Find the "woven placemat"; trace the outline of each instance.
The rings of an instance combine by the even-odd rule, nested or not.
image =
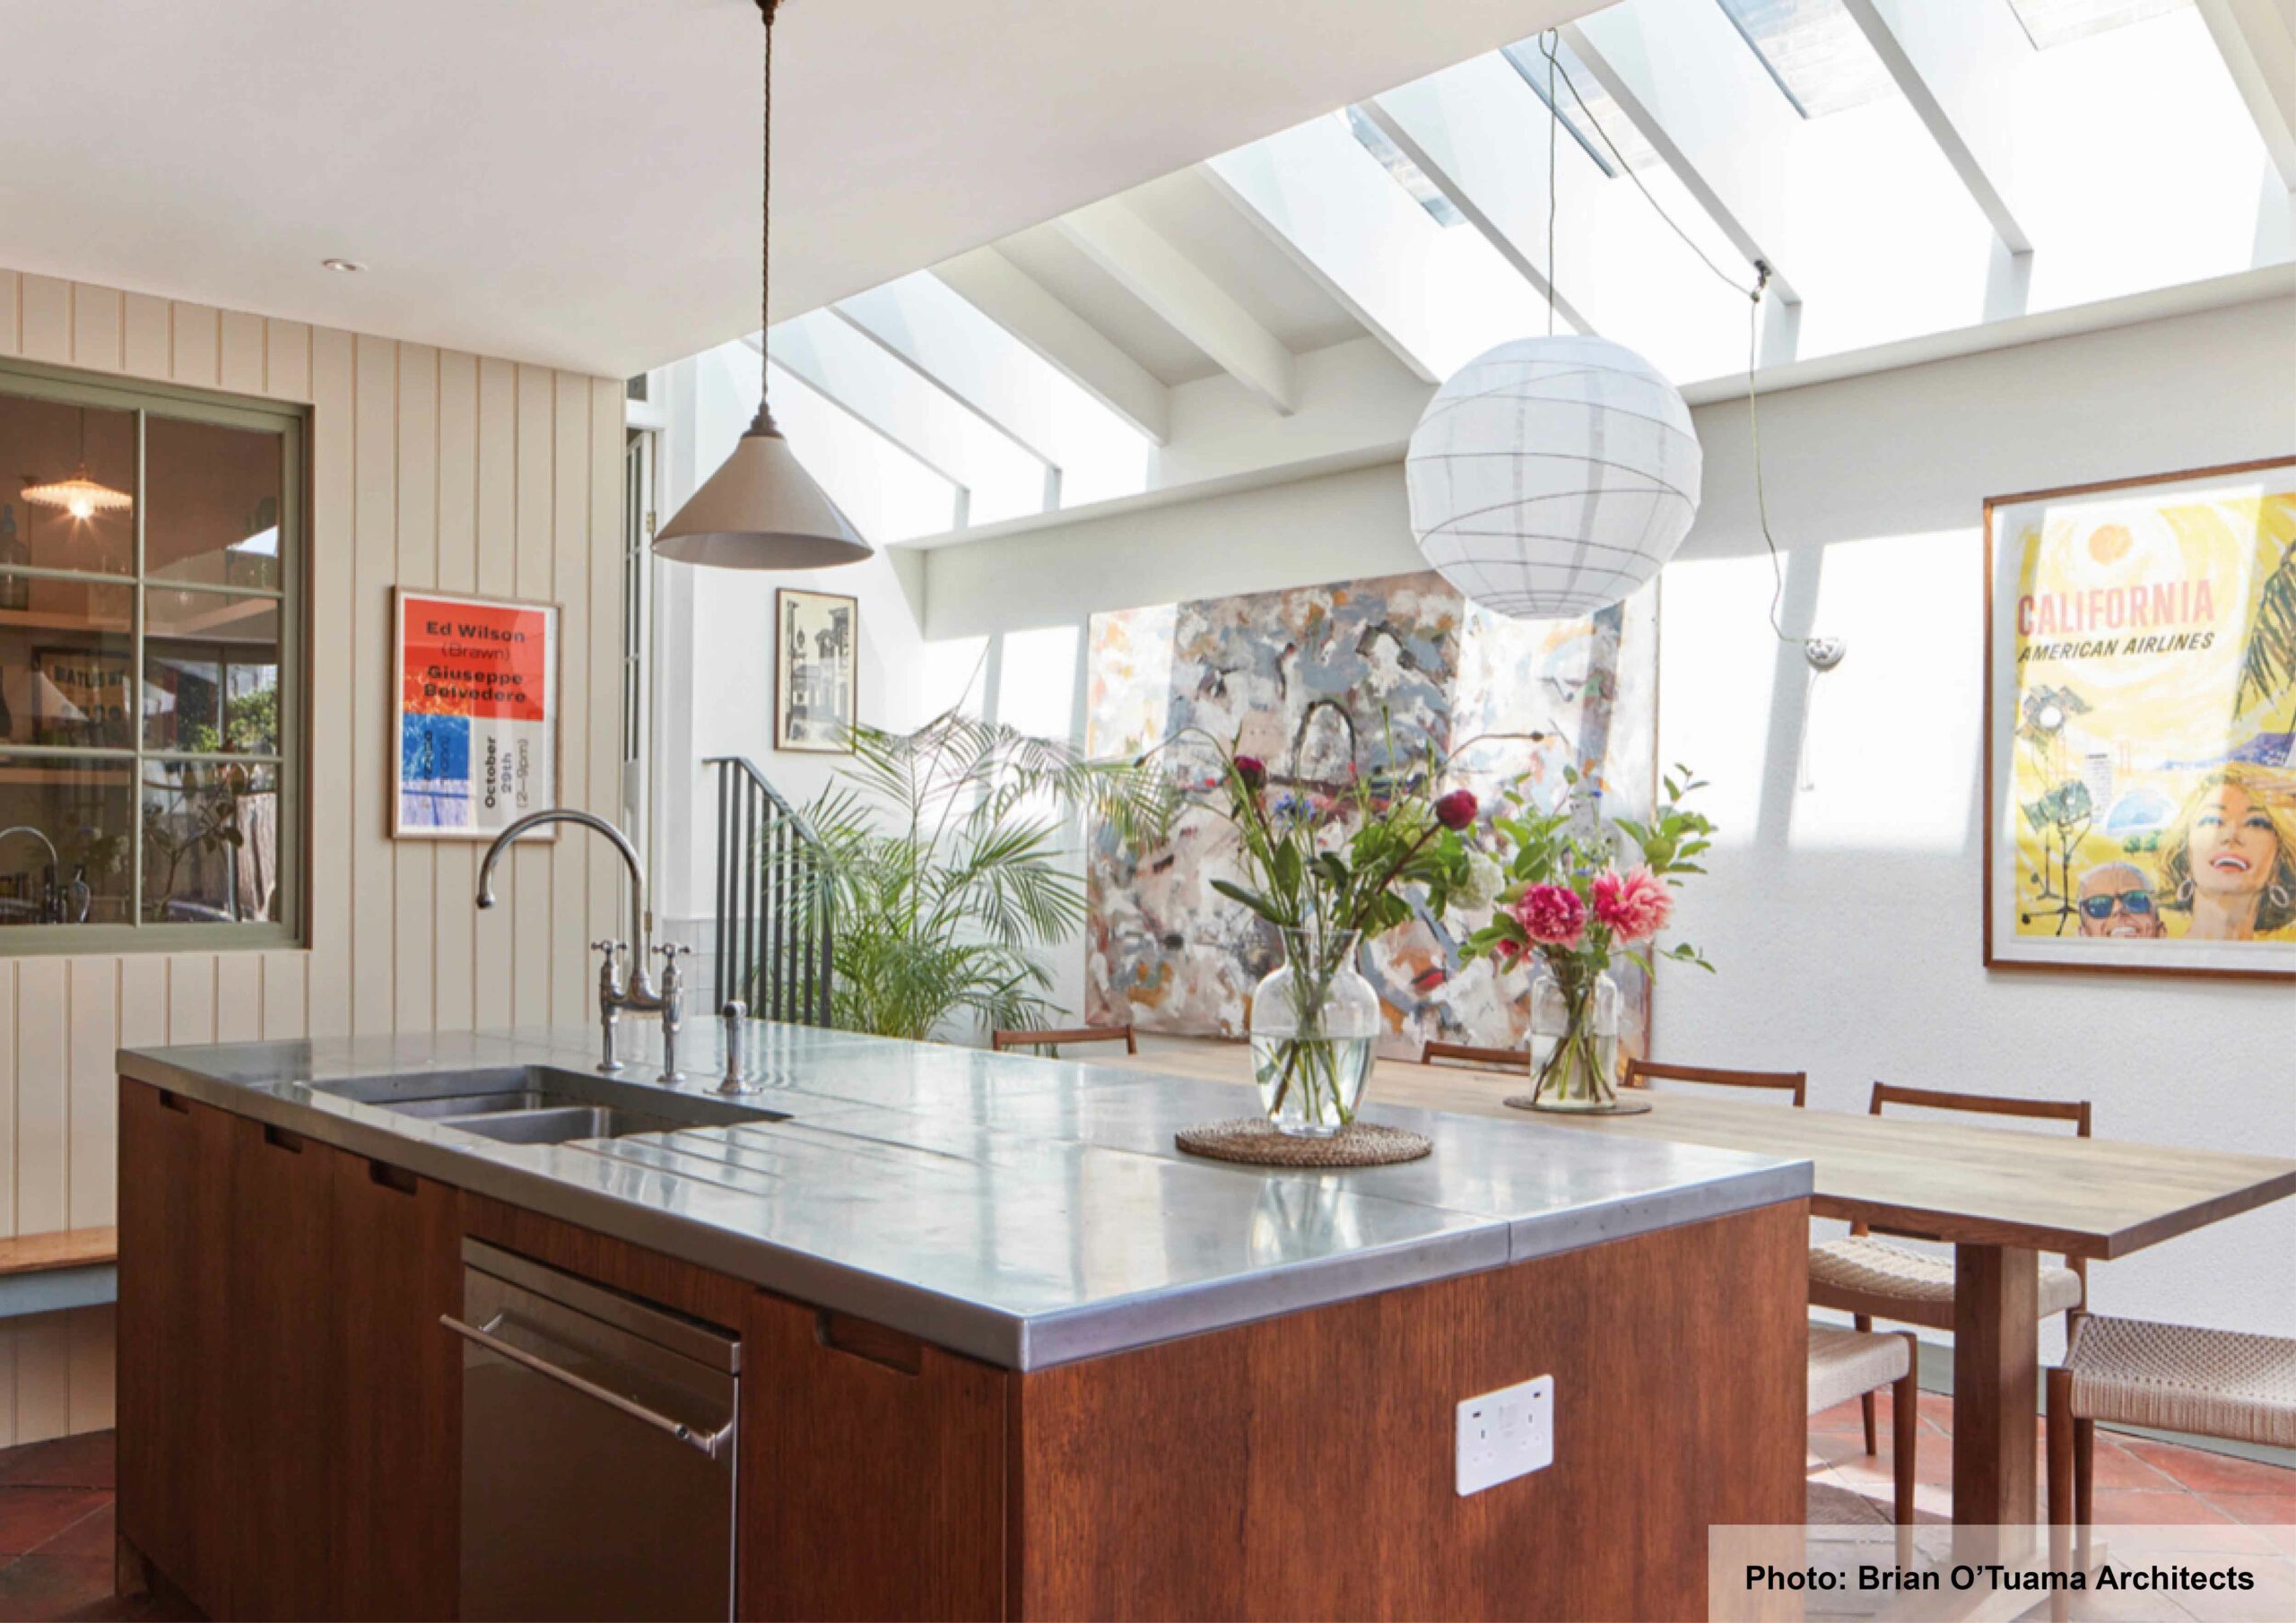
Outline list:
[[[1356,1122],[1325,1138],[1284,1134],[1263,1118],[1247,1117],[1199,1124],[1176,1133],[1176,1147],[1186,1152],[1231,1162],[1273,1166],[1318,1167],[1367,1167],[1408,1161],[1430,1155],[1432,1145],[1425,1136],[1392,1126]]]
[[[1622,1097],[1610,1105],[1597,1107],[1566,1108],[1535,1102],[1534,1095],[1508,1096],[1501,1102],[1509,1108],[1560,1115],[1621,1115],[1648,1113],[1654,1107],[1649,1101]]]

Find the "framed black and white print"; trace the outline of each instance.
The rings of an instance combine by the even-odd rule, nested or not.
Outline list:
[[[849,730],[857,718],[858,628],[858,607],[854,597],[784,587],[777,591],[775,662],[775,745],[784,751],[851,754]]]

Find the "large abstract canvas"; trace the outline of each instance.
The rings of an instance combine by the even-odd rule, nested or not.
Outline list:
[[[1551,806],[1571,766],[1600,783],[1605,812],[1634,817],[1649,812],[1654,786],[1657,613],[1655,588],[1587,621],[1516,622],[1478,610],[1431,572],[1099,614],[1090,627],[1088,748],[1096,756],[1128,755],[1162,745],[1178,772],[1205,760],[1204,739],[1232,740],[1268,762],[1278,791],[1312,798],[1343,793],[1351,774],[1433,754],[1451,760],[1445,786],[1467,786],[1491,805],[1502,785],[1520,780],[1535,802]],[[1240,1035],[1249,989],[1278,962],[1274,934],[1212,889],[1213,879],[1237,877],[1234,836],[1216,814],[1191,810],[1167,846],[1128,855],[1107,829],[1095,830],[1089,855],[1088,1016],[1099,1023],[1128,1020],[1143,1030]],[[1459,963],[1458,943],[1480,919],[1419,917],[1373,945],[1364,965],[1388,1017],[1383,1052],[1413,1056],[1428,1038],[1519,1047],[1527,1041],[1526,976]],[[1622,971],[1632,1052],[1645,1051],[1649,988],[1631,967]]]

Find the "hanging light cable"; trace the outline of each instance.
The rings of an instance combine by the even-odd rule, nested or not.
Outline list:
[[[869,558],[873,551],[797,461],[772,416],[767,398],[768,368],[761,352],[761,388],[758,412],[726,461],[663,527],[655,541],[655,552],[666,559],[718,568],[803,569],[840,565]],[[770,320],[772,30],[778,0],[757,0],[764,25],[762,133],[763,183],[761,197],[761,345]]]
[[[87,411],[83,406],[79,411],[80,453],[77,468],[69,479],[41,483],[28,483],[20,490],[26,503],[61,508],[74,520],[87,521],[100,514],[124,511],[133,507],[133,498],[127,493],[99,482],[90,476],[86,453]]]

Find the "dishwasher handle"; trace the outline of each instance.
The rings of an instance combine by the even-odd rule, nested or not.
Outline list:
[[[735,1428],[733,1421],[712,1432],[700,1432],[683,1423],[632,1401],[526,1351],[482,1329],[471,1325],[449,1315],[441,1314],[439,1323],[453,1332],[485,1350],[528,1370],[605,1404],[682,1442],[715,1462],[733,1439]]]

